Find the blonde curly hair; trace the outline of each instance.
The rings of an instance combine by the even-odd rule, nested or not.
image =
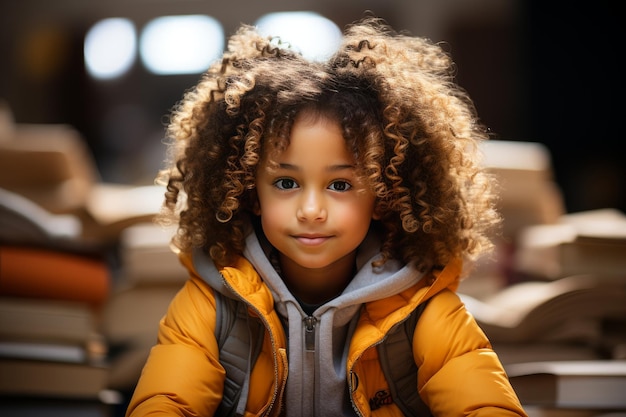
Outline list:
[[[173,110],[167,132],[169,140],[169,167],[160,172],[157,180],[167,185],[160,222],[178,222],[178,231],[172,243],[183,252],[196,247],[205,248],[217,264],[226,265],[243,252],[245,235],[256,203],[255,172],[264,151],[268,149],[284,149],[289,143],[289,133],[295,116],[304,109],[337,121],[341,125],[347,145],[354,155],[359,173],[371,187],[377,198],[376,209],[381,216],[378,222],[383,229],[382,263],[389,259],[398,259],[424,270],[440,267],[454,258],[473,259],[493,248],[489,232],[500,220],[494,205],[493,180],[483,169],[477,144],[489,137],[480,124],[470,98],[454,81],[454,63],[441,47],[426,39],[397,33],[381,20],[369,17],[346,28],[342,44],[334,55],[324,62],[311,62],[276,39],[261,36],[253,27],[244,25],[230,39],[222,60],[211,67]]]

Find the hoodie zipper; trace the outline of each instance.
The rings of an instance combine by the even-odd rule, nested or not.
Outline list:
[[[316,328],[317,319],[312,316],[308,316],[304,318],[305,334],[305,347],[306,351],[315,351],[315,338]]]

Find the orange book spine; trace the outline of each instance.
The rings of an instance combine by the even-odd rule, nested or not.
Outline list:
[[[101,307],[108,298],[111,282],[110,270],[105,261],[80,255],[41,249],[8,246],[0,247],[0,296],[15,296],[64,300],[85,302],[95,307]]]

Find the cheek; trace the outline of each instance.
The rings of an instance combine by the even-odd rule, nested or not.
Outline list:
[[[267,210],[263,210],[260,216],[263,225],[272,226],[273,226],[277,223],[276,220],[276,216],[277,210],[271,210],[265,209]]]
[[[355,201],[350,204],[338,206],[334,214],[338,223],[351,228],[368,228],[372,220],[375,216],[373,209],[373,204],[363,201]]]
[[[261,227],[266,237],[270,242],[270,243],[276,247],[280,246],[280,236],[283,234],[286,222],[285,216],[280,214],[280,211],[276,210],[272,210],[264,209],[260,217],[261,221]]]
[[[352,202],[351,206],[349,210],[352,214],[352,217],[357,221],[361,222],[365,221],[369,221],[373,219],[377,219],[379,216],[376,210],[376,199],[372,196],[362,196],[362,197]]]
[[[260,199],[256,209],[254,213],[261,217],[261,222],[264,229],[277,229],[280,225],[285,223],[288,214],[285,209],[282,205],[269,202],[264,199]]]
[[[263,216],[271,212],[275,205],[270,192],[268,192],[267,187],[263,184],[256,184],[256,195],[254,207],[254,214],[259,216]]]

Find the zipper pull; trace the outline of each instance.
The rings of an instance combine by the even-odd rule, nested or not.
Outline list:
[[[306,351],[315,351],[315,327],[317,320],[314,316],[308,316],[303,319],[305,326],[305,347]]]

